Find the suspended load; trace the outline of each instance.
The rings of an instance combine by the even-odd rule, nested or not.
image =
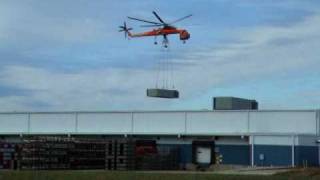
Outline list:
[[[165,98],[179,98],[179,91],[175,90],[161,89],[147,89],[147,95],[148,97]]]
[[[161,51],[161,56],[157,59],[158,61],[157,66],[157,70],[155,87],[153,88],[148,88],[146,92],[147,97],[160,98],[174,99],[178,99],[179,97],[179,91],[175,89],[173,69],[174,70],[170,55],[170,49],[168,46],[167,48],[163,47]]]

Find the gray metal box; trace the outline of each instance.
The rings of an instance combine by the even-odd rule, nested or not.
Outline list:
[[[213,109],[216,110],[253,110],[258,109],[258,103],[256,100],[252,100],[240,98],[232,97],[214,97],[213,100]]]
[[[176,90],[160,89],[147,89],[147,96],[149,97],[166,98],[179,98],[179,92]]]

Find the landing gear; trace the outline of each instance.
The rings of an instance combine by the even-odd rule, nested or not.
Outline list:
[[[158,44],[157,40],[157,36],[155,36],[154,39],[154,45],[157,45]]]
[[[164,48],[168,48],[169,42],[168,37],[167,39],[167,35],[163,35],[163,39],[162,44]],[[154,39],[154,45],[157,45],[158,44],[157,40],[157,36],[155,36]]]
[[[185,42],[187,41],[183,40],[183,44],[187,43]]]
[[[162,36],[164,37],[163,40],[163,42],[162,43],[165,48],[167,48],[169,43],[169,41],[166,35]]]

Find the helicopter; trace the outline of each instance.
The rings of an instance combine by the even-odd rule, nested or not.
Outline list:
[[[128,38],[128,36],[131,38],[145,37],[148,36],[154,36],[154,44],[157,45],[157,36],[163,36],[163,38],[162,45],[166,48],[167,48],[169,44],[168,35],[177,34],[179,35],[180,40],[184,43],[190,38],[190,34],[187,30],[183,29],[178,29],[172,25],[176,23],[186,19],[192,16],[192,14],[183,17],[169,23],[166,22],[154,11],[152,12],[159,22],[151,21],[128,16],[128,19],[142,22],[146,23],[150,23],[146,25],[141,25],[141,27],[160,27],[150,31],[139,33],[133,33],[129,32],[134,29],[132,28],[128,28],[126,24],[126,22],[124,22],[123,26],[119,26],[120,29],[119,32],[124,32],[125,38]]]

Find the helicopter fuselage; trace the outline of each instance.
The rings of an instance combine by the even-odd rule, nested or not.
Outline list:
[[[179,34],[180,38],[180,40],[182,40],[184,41],[189,39],[190,37],[190,35],[187,30],[183,29],[178,29],[174,27],[170,26],[162,28],[154,29],[151,31],[144,32],[140,33],[134,33],[136,34],[129,33],[129,36],[133,38],[136,37],[153,36],[165,36],[173,34]]]

